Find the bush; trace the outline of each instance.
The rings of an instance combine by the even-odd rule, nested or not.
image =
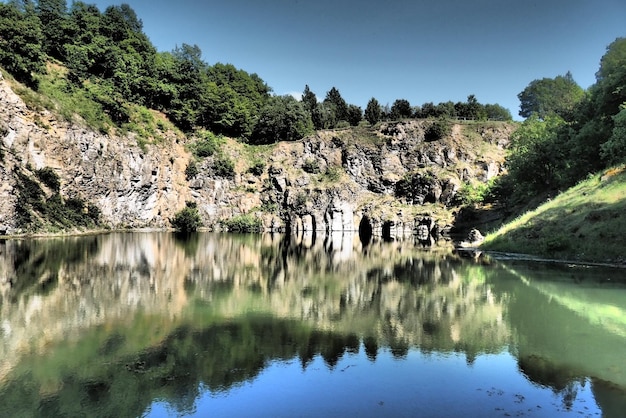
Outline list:
[[[186,201],[186,207],[179,211],[171,221],[172,226],[178,231],[183,232],[195,232],[202,225],[200,216],[197,207],[196,203],[191,201]]]
[[[332,167],[328,167],[324,175],[324,176],[328,181],[332,182],[336,182],[341,178],[342,170],[338,167],[334,166]]]
[[[253,163],[253,164],[248,170],[248,172],[254,175],[259,176],[263,174],[265,167],[265,163],[262,161],[258,160]]]
[[[449,122],[445,119],[439,119],[436,121],[426,129],[425,136],[425,141],[430,142],[440,140],[451,133],[451,127]]]
[[[263,227],[262,220],[253,215],[249,214],[244,214],[242,215],[238,215],[231,218],[222,222],[222,225],[226,227],[229,231],[236,232],[260,232]]]
[[[199,158],[205,158],[213,155],[219,150],[220,146],[220,137],[215,135],[209,131],[203,132],[201,137],[190,146],[191,150],[194,155]]]
[[[320,169],[319,164],[316,159],[308,159],[303,163],[302,168],[305,172],[312,174],[316,174],[320,173]]]
[[[191,160],[188,164],[185,170],[186,181],[187,180],[188,181],[195,177],[199,172],[199,171],[195,162],[196,161]]]
[[[475,185],[468,183],[464,184],[457,193],[454,199],[455,204],[468,206],[485,202],[491,196],[494,183],[494,181],[490,181],[489,183],[479,183]]]
[[[60,188],[60,179],[58,175],[52,168],[48,167],[43,168],[35,171],[35,174],[40,181],[41,181],[52,190],[55,192],[59,192]]]
[[[234,166],[234,162],[226,156],[220,156],[214,159],[213,168],[216,176],[229,179],[233,179],[235,174]]]

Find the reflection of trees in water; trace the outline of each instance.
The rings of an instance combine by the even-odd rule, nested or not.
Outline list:
[[[191,412],[201,387],[205,387],[216,393],[225,392],[243,382],[253,380],[271,361],[298,359],[305,370],[315,357],[321,357],[329,368],[333,369],[346,353],[359,353],[361,342],[355,334],[345,335],[303,327],[299,322],[266,317],[250,316],[217,323],[200,329],[185,324],[173,330],[157,345],[129,354],[124,350],[123,341],[133,337],[116,334],[114,344],[107,340],[98,347],[87,344],[77,346],[67,355],[92,356],[98,360],[89,362],[89,367],[68,367],[72,362],[64,358],[49,358],[49,362],[61,362],[53,391],[48,389],[46,396],[40,397],[41,388],[51,383],[49,373],[44,381],[38,381],[39,370],[21,374],[4,385],[0,398],[3,410],[11,411],[14,416],[37,416],[39,411],[45,411],[47,416],[105,416],[128,417],[140,416],[155,399],[165,400],[180,413]],[[130,328],[125,331],[131,334],[134,329]],[[84,352],[95,348],[96,352]]]
[[[512,264],[493,284],[494,292],[509,294],[508,311],[509,322],[514,334],[519,335],[516,354],[520,371],[532,381],[551,388],[559,395],[565,409],[571,409],[580,388],[591,382],[591,389],[605,417],[621,417],[626,409],[626,374],[623,369],[624,357],[623,345],[625,341],[622,328],[615,325],[619,323],[614,314],[623,303],[619,296],[624,289],[611,283],[605,283],[606,271],[590,269],[575,269],[564,266],[549,267],[540,263],[528,266]],[[578,313],[575,308],[584,310]]]
[[[23,280],[19,286],[3,288],[2,320],[14,331],[2,331],[0,380],[16,369],[34,364],[30,355],[55,356],[55,342],[70,338],[82,352],[78,358],[86,358],[90,349],[98,367],[81,365],[88,372],[78,375],[64,374],[73,367],[68,359],[64,372],[45,381],[29,372],[16,373],[1,396],[2,401],[22,396],[52,411],[70,407],[65,398],[94,405],[119,396],[128,400],[129,405],[108,405],[112,415],[139,415],[142,411],[129,403],[146,406],[155,396],[169,400],[182,410],[191,407],[200,382],[215,390],[224,390],[254,377],[273,359],[299,359],[305,369],[318,355],[332,368],[345,354],[362,350],[374,362],[382,349],[401,359],[412,349],[464,352],[470,364],[479,353],[499,351],[512,340],[510,322],[515,315],[515,334],[523,337],[522,344],[540,342],[555,330],[539,335],[533,327],[545,318],[562,315],[547,308],[541,296],[520,294],[519,283],[491,278],[502,273],[446,253],[425,251],[406,243],[370,242],[365,252],[358,238],[345,237],[305,242],[279,235],[247,236],[197,234],[189,242],[175,238],[172,234],[116,234],[76,239],[76,246],[53,248],[47,241],[2,253],[10,263],[10,274]],[[520,369],[537,381],[562,391],[578,377],[555,378],[542,375],[530,356],[534,351],[520,351]],[[58,272],[53,286],[42,286],[51,271]],[[269,316],[254,320],[246,316],[247,312],[264,312]],[[211,318],[200,327],[186,318]],[[33,345],[25,354],[15,348]],[[144,317],[140,323],[133,322],[140,311]],[[88,342],[90,331],[99,336]],[[71,253],[70,261],[63,260],[64,253]],[[38,392],[49,393],[41,401]],[[19,327],[28,320],[29,328]]]

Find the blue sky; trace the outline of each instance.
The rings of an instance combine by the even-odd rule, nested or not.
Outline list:
[[[203,1],[129,0],[121,1],[99,0],[94,2],[103,11],[109,5],[129,4],[143,21],[145,32],[159,51],[168,51],[185,43],[200,46],[206,63],[230,63],[251,73],[256,73],[278,94],[301,93],[307,83],[321,101],[332,86],[336,87],[347,102],[364,107],[372,96],[384,105],[398,99],[407,99],[414,106],[426,102],[463,101],[473,93],[481,103],[498,103],[509,109],[516,119],[519,109],[517,95],[534,79],[557,76],[571,71],[576,81],[585,89],[594,83],[600,59],[614,38],[626,36],[626,0],[378,0],[241,0]]]

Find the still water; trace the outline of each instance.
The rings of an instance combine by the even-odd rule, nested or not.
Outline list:
[[[221,417],[387,417],[626,416],[626,270],[467,258],[448,250],[425,250],[409,241],[362,245],[356,236],[340,235],[318,240],[277,235],[234,235],[202,233],[188,237],[154,233],[115,233],[98,236],[0,241],[0,417],[159,417],[178,416]]]

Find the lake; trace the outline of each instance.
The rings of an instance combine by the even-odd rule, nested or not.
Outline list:
[[[128,232],[90,236],[0,241],[0,416],[5,417],[251,417],[491,417],[522,416],[534,417],[585,416],[625,417],[626,405],[626,270],[473,257],[447,248],[424,248],[411,240],[362,244],[357,235],[341,234],[326,237],[200,233],[184,237],[165,232]]]

